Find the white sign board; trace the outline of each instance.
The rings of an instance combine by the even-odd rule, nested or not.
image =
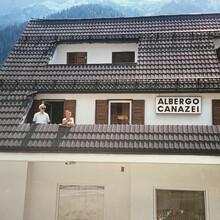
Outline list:
[[[156,97],[156,113],[177,114],[201,114],[201,97]]]

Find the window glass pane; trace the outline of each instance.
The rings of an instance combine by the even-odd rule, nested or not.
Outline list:
[[[157,220],[205,220],[205,213],[204,196],[204,192],[202,191],[184,191],[178,190],[180,191],[174,190],[158,190],[156,191],[157,195]]]
[[[111,103],[111,124],[129,124],[130,117],[129,112],[129,108],[130,104],[128,103]]]
[[[59,199],[58,216],[58,220],[75,220],[73,219],[82,220],[103,220],[104,218],[104,186],[91,186],[71,185],[60,185],[59,192]]]

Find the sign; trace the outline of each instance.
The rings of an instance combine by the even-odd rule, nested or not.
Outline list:
[[[156,97],[156,113],[177,114],[201,114],[201,97]]]

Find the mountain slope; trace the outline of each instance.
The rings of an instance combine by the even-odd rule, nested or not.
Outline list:
[[[122,13],[119,12],[115,10],[108,6],[104,6],[96,4],[90,4],[88,5],[84,5],[71,7],[70,9],[62,10],[62,11],[51,15],[46,18],[50,18],[66,19],[70,18],[93,18],[112,17],[118,17],[123,16]]]

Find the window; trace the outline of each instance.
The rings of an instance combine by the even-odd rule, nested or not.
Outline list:
[[[65,220],[76,219],[83,220],[87,219],[92,220],[103,220],[104,218],[104,186],[100,186],[72,185],[61,185],[59,186],[58,205],[58,220],[62,220],[67,219]]]
[[[197,219],[201,220],[205,220],[205,198],[204,191],[194,191],[172,190],[156,190],[156,194],[157,214],[157,220],[197,220]]]
[[[131,102],[129,101],[121,101],[123,102],[115,101],[110,101],[109,104],[109,113],[110,111],[109,118],[110,116],[109,120],[110,124],[130,124],[131,122]]]
[[[212,100],[212,111],[213,125],[220,125],[220,100]]]
[[[135,61],[135,52],[113,52],[112,55],[112,63],[134,63]]]
[[[72,64],[86,64],[87,62],[87,52],[68,52],[67,55],[67,64],[71,65]]]
[[[220,46],[217,50],[216,48],[216,52],[218,61],[220,61]]]
[[[128,100],[130,101],[122,100],[96,100],[95,113],[95,124],[144,124],[145,122],[145,100]]]

